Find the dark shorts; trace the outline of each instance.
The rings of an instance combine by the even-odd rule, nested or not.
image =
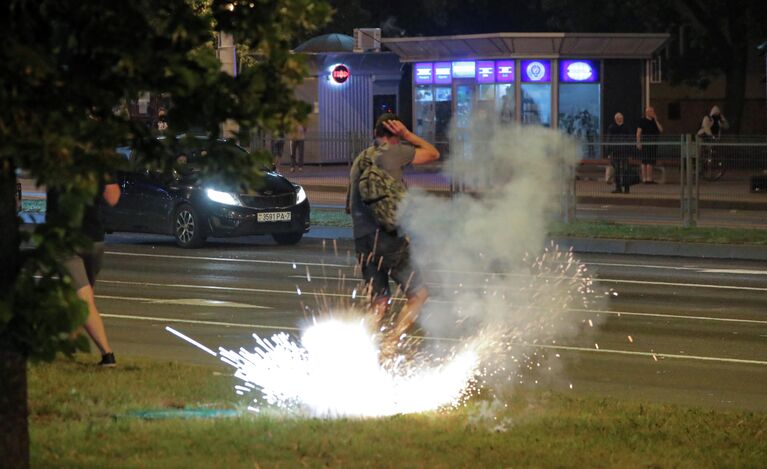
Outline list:
[[[97,275],[101,269],[104,251],[104,242],[94,242],[91,251],[80,252],[64,261],[63,265],[68,272],[72,280],[75,290],[78,290],[88,285],[92,287],[95,285]]]
[[[641,152],[641,163],[648,165],[655,165],[657,161],[658,147],[654,145],[643,145]]]
[[[413,266],[410,257],[410,244],[405,238],[379,231],[377,238],[375,233],[355,239],[355,247],[365,283],[371,285],[373,298],[392,296],[389,286],[389,278],[393,279],[408,297],[423,287],[423,283],[417,271]]]

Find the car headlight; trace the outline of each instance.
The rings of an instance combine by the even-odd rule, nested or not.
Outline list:
[[[299,185],[295,185],[296,193],[296,204],[300,204],[301,203],[307,199],[307,195],[303,187]]]
[[[229,192],[224,192],[209,188],[206,191],[207,197],[211,200],[215,202],[227,205],[241,206],[242,204],[237,195]]]

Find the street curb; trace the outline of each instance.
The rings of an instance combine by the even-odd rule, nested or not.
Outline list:
[[[553,242],[566,250],[572,248],[575,253],[592,254],[603,254],[636,255],[711,259],[751,260],[758,261],[767,261],[767,246],[753,245],[736,245],[670,242],[662,241],[583,238],[552,237],[547,239],[546,244]],[[352,240],[353,236],[351,228],[314,226],[306,236],[310,238],[325,239]]]
[[[767,246],[755,245],[739,245],[671,242],[667,241],[635,240],[583,238],[553,237],[547,239],[546,244],[553,242],[563,248],[568,249],[572,248],[575,253],[611,254],[682,257],[686,258],[746,260],[767,261]],[[351,228],[324,226],[312,226],[310,231],[304,237],[312,239],[328,239],[353,240],[353,233]],[[45,221],[42,214],[22,213],[22,218],[28,230],[34,225]]]
[[[561,238],[555,237],[550,240],[567,249],[571,248],[577,253],[616,254],[658,256],[667,256],[693,258],[767,261],[767,246],[753,245],[737,245],[673,242],[642,240],[599,239],[585,238]]]

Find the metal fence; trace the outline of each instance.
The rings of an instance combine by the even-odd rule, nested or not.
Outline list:
[[[645,223],[673,223],[685,226],[748,226],[767,228],[767,197],[765,183],[767,176],[767,137],[742,137],[712,140],[683,135],[645,143],[643,147],[653,149],[655,164],[651,165],[653,184],[643,183],[641,172],[643,153],[637,149],[635,141],[591,144],[590,154],[601,156],[582,159],[576,170],[576,180],[573,198],[575,218]],[[615,174],[619,170],[626,171],[635,178],[628,192],[624,194],[621,178]],[[613,155],[621,153],[627,164],[617,163]]]
[[[579,143],[580,162],[572,173],[562,174],[561,215],[564,220],[599,220],[623,223],[657,223],[687,226],[733,226],[767,228],[767,136],[721,138],[717,140],[706,140],[687,135],[676,135],[643,142],[643,148],[653,155],[652,179],[656,184],[643,184],[641,172],[643,153],[637,147],[633,136],[624,141]],[[305,186],[314,206],[344,206],[351,160],[372,141],[368,134],[307,135],[305,165],[302,171],[291,172],[288,141],[279,160],[279,169],[292,180]],[[442,143],[443,161],[424,167],[406,168],[405,179],[409,187],[418,187],[447,197],[462,191],[482,192],[491,189],[454,183],[449,176],[441,171],[444,161],[451,159],[447,143]],[[628,193],[616,185],[616,168],[629,174],[632,179]],[[270,148],[271,142],[268,138],[261,140],[261,148]],[[318,152],[318,158],[309,158],[310,151]],[[616,164],[616,159],[623,160],[624,164]]]

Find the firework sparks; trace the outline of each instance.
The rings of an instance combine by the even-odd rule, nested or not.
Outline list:
[[[540,374],[550,370],[542,353],[518,348],[548,343],[555,344],[562,331],[554,327],[559,323],[568,321],[567,310],[576,302],[588,306],[588,297],[592,296],[591,280],[570,252],[564,253],[554,246],[528,264],[532,269],[524,281],[502,274],[493,274],[493,282],[488,277],[479,288],[458,282],[458,308],[472,309],[481,318],[478,295],[487,297],[489,292],[505,288],[510,295],[484,302],[483,306],[506,311],[505,317],[474,323],[473,332],[454,342],[452,348],[444,344],[428,350],[408,335],[390,338],[390,328],[377,323],[371,314],[348,303],[340,305],[319,304],[312,320],[297,337],[281,332],[265,339],[253,333],[254,345],[234,350],[220,347],[217,352],[170,328],[170,332],[212,355],[235,369],[234,394],[251,399],[246,407],[254,413],[269,407],[280,409],[296,415],[328,418],[347,417],[363,418],[422,412],[462,405],[482,388],[498,383],[539,383]],[[355,287],[350,294],[354,301],[359,295]],[[306,281],[310,283],[310,272],[306,268]],[[302,296],[301,288],[296,284],[296,294]],[[595,327],[590,318],[587,325]],[[504,283],[513,278],[514,284]]]
[[[379,337],[364,318],[358,314],[346,312],[343,319],[330,316],[317,320],[304,330],[299,341],[284,333],[279,333],[266,340],[253,333],[256,346],[250,350],[243,348],[232,350],[221,347],[217,354],[198,342],[170,328],[166,329],[199,348],[217,356],[225,363],[235,368],[235,377],[242,381],[233,388],[238,395],[255,395],[249,409],[256,412],[266,405],[305,415],[320,417],[373,417],[422,412],[460,404],[474,389],[479,366],[479,347],[476,341],[464,346],[443,359],[421,357],[417,365],[406,360],[401,355],[381,363]]]

